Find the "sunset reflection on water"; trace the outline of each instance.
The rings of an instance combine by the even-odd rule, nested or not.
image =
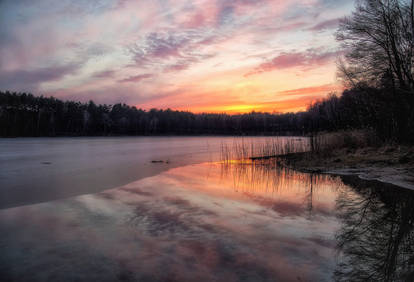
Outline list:
[[[344,202],[344,195],[354,200],[361,196],[337,176],[305,174],[279,167],[274,163],[233,162],[225,164],[219,163],[208,163],[171,169],[157,176],[148,178],[97,194],[81,196],[64,200],[4,210],[0,212],[0,252],[0,275],[10,280],[29,281],[59,280],[106,281],[332,281],[337,266],[338,248],[338,232],[345,227],[338,212],[338,199]]]

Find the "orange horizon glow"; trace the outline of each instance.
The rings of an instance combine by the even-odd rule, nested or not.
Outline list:
[[[179,111],[186,111],[194,113],[223,113],[227,114],[232,115],[242,114],[255,112],[270,113],[278,113],[297,112],[306,110],[308,104],[303,106],[301,102],[300,105],[281,103],[275,102],[274,104],[263,104],[241,105],[221,105],[201,107],[196,107],[191,109],[181,108],[173,109]],[[312,98],[311,102],[315,101]]]
[[[219,103],[208,102],[198,105],[190,107],[168,107],[168,100],[164,102],[158,100],[157,102],[162,105],[165,103],[165,107],[155,108],[151,104],[135,105],[135,107],[149,110],[153,108],[160,109],[168,109],[196,113],[224,113],[232,115],[249,113],[253,112],[274,113],[281,113],[305,111],[312,103],[326,97],[328,94],[333,93],[340,94],[344,89],[342,85],[336,84],[328,84],[319,86],[277,92],[278,96],[283,99],[279,101],[273,101],[258,103],[241,103],[236,101],[235,103],[230,102],[226,103],[219,102]]]

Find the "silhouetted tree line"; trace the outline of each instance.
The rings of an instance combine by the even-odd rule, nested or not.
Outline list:
[[[47,98],[24,93],[12,93],[7,92],[0,92],[0,136],[66,136],[131,135],[158,135],[171,134],[184,135],[207,134],[256,135],[295,134],[303,132],[298,125],[302,124],[296,120],[300,117],[294,114],[285,114],[253,113],[238,115],[216,114],[195,114],[190,112],[152,109],[147,111],[123,104],[107,105],[97,105],[93,102],[84,103],[69,101],[62,101],[53,97]]]
[[[190,112],[152,109],[147,111],[123,104],[107,105],[97,105],[93,102],[83,103],[36,96],[31,94],[21,93],[0,92],[0,136],[6,137],[23,136],[97,136],[120,135],[195,135],[206,134],[229,135],[304,135],[322,131],[333,131],[355,129],[371,129],[383,140],[391,140],[399,142],[414,142],[414,95],[410,92],[398,91],[359,86],[350,90],[345,90],[341,96],[331,95],[327,98],[313,103],[306,112],[277,114],[253,112],[246,114],[233,115],[204,113],[196,114]]]

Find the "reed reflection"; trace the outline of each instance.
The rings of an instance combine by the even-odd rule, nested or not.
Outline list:
[[[413,191],[392,187],[380,183],[357,180],[353,178],[344,177],[343,181],[353,189],[342,189],[337,201],[338,214],[341,220],[341,228],[336,236],[339,254],[337,267],[334,276],[336,281],[414,281],[414,195]]]
[[[331,215],[331,211],[333,211],[337,190],[344,186],[339,177],[321,174],[302,173],[277,164],[276,159],[270,159],[266,160],[237,161],[221,163],[221,180],[224,182],[232,181],[231,185],[225,187],[233,187],[234,191],[238,192],[263,203],[267,203],[274,210],[284,215],[303,215],[307,214],[310,219],[315,211],[318,215]]]

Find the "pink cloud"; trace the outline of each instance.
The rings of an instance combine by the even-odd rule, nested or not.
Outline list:
[[[190,31],[177,34],[170,31],[166,31],[162,32],[155,32],[148,35],[142,42],[138,43],[131,48],[130,51],[137,66],[144,68],[150,66],[156,66],[161,68],[161,71],[167,72],[172,71],[178,71],[186,69],[193,64],[210,58],[215,55],[210,52],[202,52],[204,47],[215,43],[220,37],[220,35],[213,35]]]
[[[112,70],[107,70],[105,71],[97,72],[91,77],[101,79],[110,78],[114,76],[115,72]]]
[[[338,56],[338,51],[326,51],[315,49],[310,49],[305,52],[296,52],[288,53],[284,52],[270,60],[261,64],[252,71],[246,74],[245,76],[248,76],[269,71],[285,69],[298,67],[311,69],[328,63]]]
[[[175,24],[181,28],[188,29],[198,29],[203,28],[212,27],[216,24],[219,8],[219,1],[202,0],[191,4],[190,8],[185,8],[179,11],[181,13],[177,13],[174,18]],[[174,5],[179,5],[178,3],[174,3]],[[181,1],[174,1],[181,3]]]
[[[312,95],[324,93],[334,92],[342,89],[341,88],[340,86],[335,84],[324,84],[326,85],[321,85],[309,87],[294,89],[287,90],[278,92],[277,94],[281,96],[291,96],[308,95],[312,94]]]
[[[191,64],[191,62],[178,62],[178,63],[168,66],[164,68],[164,72],[176,72],[185,70],[189,68]]]
[[[131,77],[120,80],[117,82],[126,83],[132,82],[136,83],[142,81],[142,80],[150,78],[154,76],[153,74],[140,74],[142,75],[131,76]]]
[[[34,89],[37,90],[40,84],[44,82],[49,82],[56,81],[61,79],[67,75],[75,73],[81,68],[81,64],[68,64],[68,65],[45,67],[32,70],[0,71],[0,85],[6,89],[18,91],[29,91]]]
[[[334,29],[337,28],[341,18],[335,18],[337,19],[332,19],[321,22],[309,28],[308,30],[315,31],[321,31],[330,29]]]
[[[305,64],[307,60],[306,55],[302,53],[282,53],[282,54],[274,58],[269,62],[264,63],[260,65],[260,70],[263,71],[270,71],[273,69],[281,69],[299,66],[301,66]]]
[[[181,23],[181,27],[186,28],[194,29],[197,28],[204,26],[206,24],[207,20],[203,13],[201,12],[197,12],[193,14],[188,18],[186,19]]]

